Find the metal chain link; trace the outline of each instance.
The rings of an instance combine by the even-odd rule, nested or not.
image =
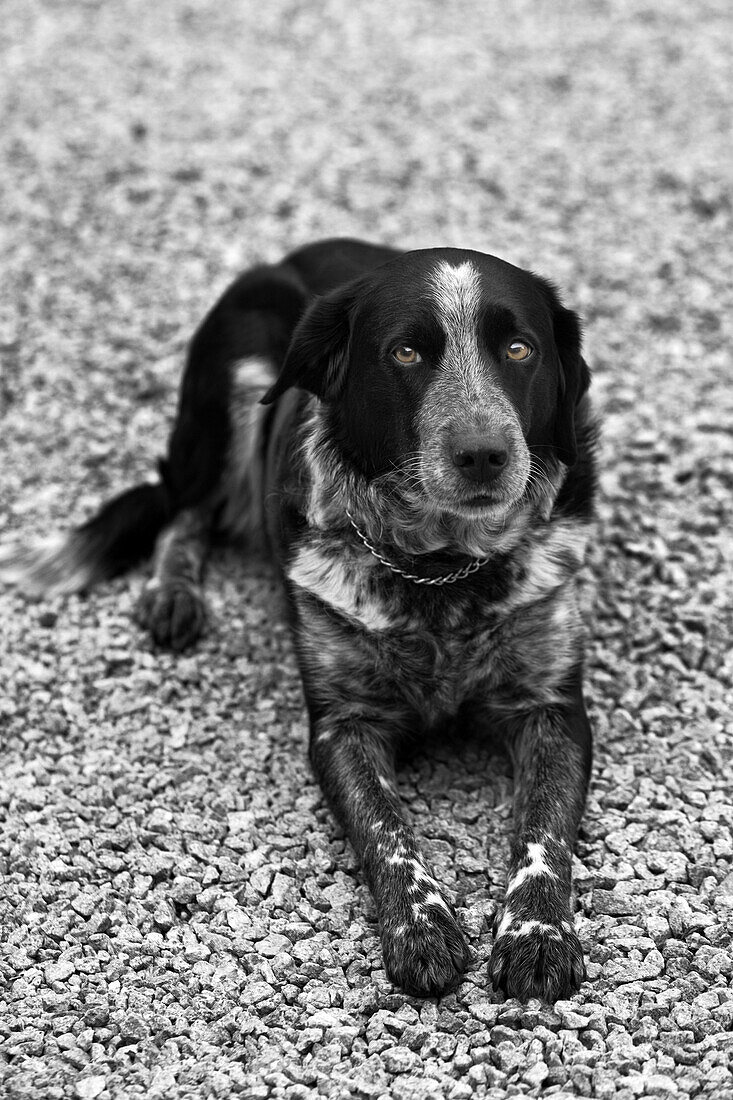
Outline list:
[[[368,551],[382,564],[395,573],[416,584],[434,586],[440,586],[453,583],[474,573],[488,562],[488,558],[480,558],[474,559],[461,569],[447,574],[432,578],[411,574],[402,569],[381,555],[358,527],[351,514],[347,509],[346,514],[354,530]]]

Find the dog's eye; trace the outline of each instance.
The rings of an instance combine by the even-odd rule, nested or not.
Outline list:
[[[514,361],[522,361],[527,359],[532,355],[533,351],[532,347],[523,341],[515,340],[507,347],[506,353],[508,358]]]
[[[392,349],[391,353],[394,359],[399,363],[403,365],[415,365],[423,361],[421,356],[415,349],[408,346],[399,345]]]

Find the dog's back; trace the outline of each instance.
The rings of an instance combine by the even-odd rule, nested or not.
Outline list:
[[[259,408],[260,399],[276,379],[293,332],[310,301],[400,254],[396,250],[348,239],[321,241],[294,251],[279,264],[263,265],[244,272],[223,294],[196,331],[190,343],[180,389],[177,414],[166,457],[158,463],[159,479],[124,491],[104,505],[91,519],[69,533],[58,534],[32,545],[11,541],[0,547],[0,581],[15,585],[31,596],[49,596],[85,590],[126,571],[152,555],[160,535],[183,511],[204,510],[223,535],[256,541],[262,536],[262,482],[264,453],[274,410]]]

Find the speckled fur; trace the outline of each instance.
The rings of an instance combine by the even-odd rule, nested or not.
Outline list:
[[[433,874],[401,809],[394,763],[397,749],[424,731],[469,725],[503,737],[515,769],[515,819],[505,905],[497,917],[489,978],[511,996],[556,999],[576,989],[585,971],[570,906],[570,864],[590,767],[591,737],[582,697],[583,630],[578,605],[578,578],[590,529],[594,439],[577,317],[563,308],[552,285],[490,256],[447,248],[407,254],[350,241],[331,241],[301,249],[280,264],[242,275],[208,315],[192,342],[174,431],[158,485],[130,489],[50,551],[0,554],[7,579],[58,592],[112,575],[157,547],[154,574],[141,599],[141,614],[158,643],[181,649],[195,640],[205,621],[201,574],[213,535],[268,541],[285,583],[311,726],[310,760],[328,801],[354,844],[377,903],[387,973],[400,987],[417,995],[439,995],[458,983],[471,958],[447,892]],[[476,433],[500,433],[507,449],[507,465],[481,490],[458,471],[451,448],[461,425]],[[447,586],[416,585],[398,571],[429,579],[453,572],[474,557],[486,560],[478,570]],[[421,370],[396,369],[389,343],[420,343]],[[530,366],[509,365],[502,348],[517,335],[535,344]],[[383,564],[366,548],[353,523],[393,567]]]
[[[542,519],[543,506],[528,507],[497,537],[498,550],[485,570],[445,589],[420,589],[381,566],[364,548],[343,518],[344,505],[364,516],[367,493],[336,472],[330,452],[320,466],[313,447],[313,420],[318,408],[306,407],[293,441],[298,482],[307,485],[303,505],[311,522],[286,553],[286,572],[294,613],[296,643],[313,724],[311,757],[314,769],[361,857],[379,907],[386,966],[396,981],[413,993],[437,993],[457,980],[468,956],[449,901],[438,884],[413,897],[411,868],[422,865],[417,840],[396,806],[392,759],[396,748],[419,731],[470,719],[506,736],[517,775],[517,830],[509,871],[511,922],[498,934],[490,969],[492,980],[513,995],[553,998],[569,993],[583,977],[582,956],[570,915],[570,853],[586,785],[588,754],[563,732],[563,714],[570,706],[582,654],[583,630],[577,603],[576,582],[590,528],[584,521]],[[531,878],[519,878],[537,831],[527,814],[537,818],[546,861]],[[312,524],[326,500],[344,498],[340,522],[331,507],[321,512],[323,525]],[[482,534],[481,550],[490,550],[490,541]]]
[[[569,475],[566,464],[528,442],[519,412],[486,366],[475,331],[480,292],[473,265],[440,265],[427,285],[439,312],[453,327],[433,380],[416,410],[417,448],[378,476],[364,477],[358,466],[344,457],[334,420],[333,403],[310,395],[292,407],[283,459],[271,476],[293,508],[270,507],[270,534],[282,562],[292,608],[295,638],[312,724],[311,761],[326,794],[360,856],[379,909],[386,967],[396,982],[414,994],[439,993],[457,982],[469,956],[449,900],[424,863],[415,837],[400,810],[393,768],[395,750],[423,730],[470,722],[504,735],[516,773],[516,819],[504,922],[499,919],[490,968],[491,981],[512,996],[553,999],[570,994],[585,972],[570,910],[570,860],[590,765],[590,734],[579,687],[584,640],[576,586],[591,528],[587,508],[563,508],[559,497]],[[462,506],[447,507],[455,480],[438,441],[452,422],[470,420],[480,429],[500,422],[509,437],[513,460],[504,506],[473,515]],[[396,566],[433,576],[474,555],[490,559],[482,570],[446,588],[419,587],[382,565],[366,550],[347,518],[347,513]],[[581,399],[577,418],[580,430],[589,422],[588,405]]]

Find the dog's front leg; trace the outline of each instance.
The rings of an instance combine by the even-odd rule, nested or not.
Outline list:
[[[511,747],[515,772],[515,834],[512,842],[504,911],[497,914],[494,927],[495,939],[488,971],[495,987],[523,1001],[536,996],[551,1002],[575,992],[586,975],[581,946],[574,930],[570,904],[572,850],[585,799],[591,756],[591,732],[578,684],[566,704],[529,711],[511,721]]]
[[[311,762],[326,796],[358,854],[377,905],[386,971],[392,981],[404,990],[418,996],[436,996],[455,986],[470,961],[468,949],[452,908],[419,849],[413,831],[403,818],[396,786],[393,753],[388,744],[387,730],[377,717],[333,714],[313,720],[311,736]]]

